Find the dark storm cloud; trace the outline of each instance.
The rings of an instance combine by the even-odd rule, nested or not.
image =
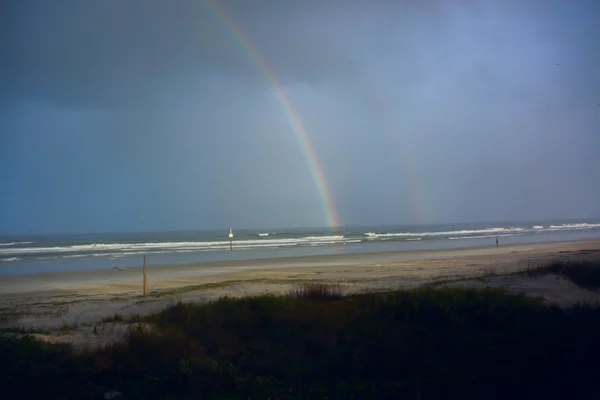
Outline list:
[[[2,88],[29,97],[61,101],[68,104],[89,103],[105,104],[125,99],[141,99],[197,75],[233,75],[255,80],[264,80],[256,66],[232,33],[210,8],[202,1],[175,1],[149,0],[126,1],[112,0],[98,2],[73,0],[47,1],[25,0],[9,0],[3,4],[1,49],[2,69]],[[297,5],[283,6],[276,3],[254,2],[232,3],[225,2],[218,6],[229,11],[248,34],[282,80],[316,83],[352,73],[354,59],[343,48],[301,26],[289,27],[298,16],[297,9],[305,13],[312,8],[308,5],[301,7]]]
[[[253,42],[277,76],[314,145],[342,223],[369,224],[599,216],[600,149],[600,3],[595,1],[529,0],[338,1],[228,0],[218,3]],[[25,232],[192,229],[201,227],[323,225],[323,202],[311,174],[310,162],[284,104],[240,42],[204,1],[23,0],[1,2],[0,19],[0,182],[0,230]]]

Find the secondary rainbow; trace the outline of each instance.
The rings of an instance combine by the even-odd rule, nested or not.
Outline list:
[[[382,113],[389,139],[400,142],[394,144],[398,151],[399,155],[398,159],[403,165],[403,173],[405,180],[409,187],[408,195],[412,205],[412,211],[416,216],[418,223],[425,224],[430,223],[436,219],[433,214],[433,210],[429,205],[428,198],[422,182],[420,170],[420,166],[404,140],[401,124],[396,122],[398,114],[398,110],[392,110],[385,98],[384,94],[380,86],[377,82],[372,82],[369,86],[372,95]]]
[[[249,56],[256,64],[275,91],[275,93],[291,125],[293,131],[300,144],[310,170],[311,175],[316,186],[322,201],[324,215],[329,228],[337,229],[340,225],[331,195],[327,185],[324,172],[307,132],[298,114],[294,109],[290,100],[272,69],[253,43],[237,26],[225,9],[221,7],[214,1],[207,0],[205,3],[209,9],[213,11],[217,18],[226,26]]]

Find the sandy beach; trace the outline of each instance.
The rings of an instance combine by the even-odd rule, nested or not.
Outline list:
[[[468,286],[501,286],[513,291],[524,292],[563,306],[582,301],[600,302],[600,294],[581,289],[568,282],[550,277],[534,280],[518,275],[506,275],[533,265],[557,259],[588,260],[600,260],[600,240],[465,249],[337,255],[260,260],[222,262],[172,266],[153,266],[150,261],[148,268],[148,297],[142,298],[142,268],[115,269],[75,272],[64,272],[3,276],[0,283],[2,327],[17,326],[32,329],[64,330],[65,326],[74,327],[69,334],[52,335],[53,341],[86,342],[103,342],[117,339],[126,329],[125,324],[115,322],[101,325],[103,334],[91,334],[93,327],[117,314],[125,318],[157,312],[177,299],[192,301],[205,301],[225,296],[237,297],[265,293],[283,294],[296,284],[308,281],[322,281],[342,284],[346,293],[416,287],[423,284],[439,283]]]
[[[179,265],[166,265],[154,266],[148,259],[148,288],[153,292],[169,289],[231,281],[275,280],[280,281],[321,280],[368,286],[396,287],[424,283],[434,280],[475,276],[490,268],[498,269],[498,273],[513,272],[532,263],[544,262],[550,259],[569,257],[586,258],[595,257],[600,250],[600,241],[578,241],[570,242],[427,251],[372,253],[245,260]],[[119,270],[114,269],[68,272],[57,272],[23,275],[3,275],[0,281],[0,299],[4,300],[35,296],[59,297],[67,295],[88,296],[140,295],[142,287],[142,267]]]

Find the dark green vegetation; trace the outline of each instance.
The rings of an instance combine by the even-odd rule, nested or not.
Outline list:
[[[297,286],[291,290],[289,297],[293,298],[297,298],[317,300],[334,300],[341,299],[343,290],[341,286],[336,284],[318,283],[306,283]]]
[[[119,322],[125,321],[124,320],[123,316],[117,313],[115,313],[114,316],[106,317],[102,319],[102,323]]]
[[[600,262],[594,261],[555,261],[538,266],[530,266],[524,271],[529,277],[534,278],[550,274],[556,274],[565,279],[569,280],[575,284],[583,288],[592,289],[600,288]]]
[[[566,311],[543,305],[535,300],[493,289],[477,290],[424,288],[415,290],[341,297],[340,287],[308,284],[283,297],[268,296],[240,299],[222,299],[207,305],[179,303],[146,320],[153,329],[133,328],[124,343],[77,356],[67,348],[41,344],[31,339],[0,339],[0,385],[6,398],[101,399],[105,391],[117,390],[130,399],[268,399],[399,399],[533,399],[600,398],[600,309],[583,305]]]

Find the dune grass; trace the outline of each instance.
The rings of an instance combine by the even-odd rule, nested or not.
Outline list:
[[[124,317],[121,314],[115,313],[114,315],[105,317],[101,321],[101,323],[122,322],[124,321]]]
[[[302,298],[316,300],[333,300],[342,298],[343,290],[340,284],[332,284],[317,282],[305,282],[297,285],[290,291],[289,296],[293,298]]]
[[[561,260],[557,260],[539,265],[530,265],[522,272],[532,279],[550,274],[555,274],[576,284],[577,286],[588,289],[596,289],[600,288],[600,261]]]
[[[598,395],[597,377],[600,372],[600,310],[587,306],[564,310],[546,306],[532,299],[495,289],[425,288],[379,294],[365,294],[341,297],[341,288],[306,284],[295,289],[287,296],[265,296],[237,299],[226,298],[204,305],[180,302],[157,314],[145,319],[146,324],[131,328],[126,341],[80,355],[66,347],[43,344],[30,339],[0,338],[0,385],[8,398],[81,399],[99,399],[106,391],[117,390],[130,399],[309,399],[433,399],[580,398]]]

